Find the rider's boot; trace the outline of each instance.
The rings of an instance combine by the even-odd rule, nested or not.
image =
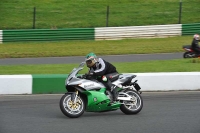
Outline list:
[[[112,97],[113,98],[111,102],[111,103],[115,103],[117,100],[118,94],[117,90],[117,86],[113,85],[112,85],[111,89]]]

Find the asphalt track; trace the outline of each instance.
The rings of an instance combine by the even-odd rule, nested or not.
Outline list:
[[[74,119],[69,118],[63,115],[59,108],[59,101],[61,97],[61,94],[56,95],[0,95],[0,133],[200,133],[200,91],[173,91],[171,92],[143,92],[142,96],[144,101],[144,106],[142,110],[139,114],[135,115],[125,115],[119,110],[111,112],[97,113],[89,112],[85,112],[81,117]]]
[[[75,56],[71,57],[52,57],[34,58],[12,58],[0,59],[0,65],[14,65],[31,64],[60,64],[75,63],[79,63],[83,61],[84,61],[84,56]],[[162,53],[158,54],[141,54],[123,55],[116,55],[102,56],[98,56],[110,62],[133,62],[140,61],[157,60],[166,60],[175,59],[179,59],[183,58],[183,53]]]

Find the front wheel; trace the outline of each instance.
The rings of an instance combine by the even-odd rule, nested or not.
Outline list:
[[[76,100],[74,103],[71,99],[71,95],[70,93],[66,93],[65,96],[64,94],[60,100],[60,108],[63,114],[67,116],[67,117],[74,118],[80,117],[84,112],[85,108],[85,104],[83,99],[81,97],[77,96]]]
[[[130,89],[128,89],[124,92],[133,98],[132,99],[131,101],[124,101],[123,103],[120,107],[120,109],[123,113],[128,114],[136,114],[140,112],[142,110],[143,106],[143,100],[140,94],[134,90]]]

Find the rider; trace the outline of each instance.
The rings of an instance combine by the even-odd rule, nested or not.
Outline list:
[[[86,59],[85,59],[88,69],[89,67],[89,71],[88,73],[89,75],[93,75],[99,77],[98,80],[103,83],[106,87],[108,90],[109,88],[113,96],[113,99],[111,99],[111,102],[113,102],[117,100],[117,87],[114,85],[112,83],[113,80],[118,79],[119,75],[117,71],[115,66],[114,66],[110,63],[101,58],[97,58],[97,57],[94,53],[90,53],[86,55]]]
[[[198,43],[200,40],[199,39],[199,35],[197,34],[195,34],[193,38],[192,44],[191,45],[193,50],[199,55],[200,55],[200,48],[198,44]]]

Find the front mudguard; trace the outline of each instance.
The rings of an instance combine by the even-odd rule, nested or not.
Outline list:
[[[75,86],[66,86],[66,88],[67,92],[64,94],[70,94],[71,96],[71,100],[74,101],[76,96],[76,91],[78,91],[80,96],[84,95],[81,93],[85,91],[83,88]]]
[[[75,100],[76,92],[67,92],[64,94],[70,94],[71,96],[71,101],[74,101]]]
[[[71,94],[71,100],[73,101],[74,100],[76,95],[76,91],[80,92],[78,94],[78,95],[83,98],[83,99],[87,106],[87,100],[88,102],[87,97],[84,93],[85,91],[83,88],[75,86],[66,86],[66,88],[67,92],[64,94]]]

